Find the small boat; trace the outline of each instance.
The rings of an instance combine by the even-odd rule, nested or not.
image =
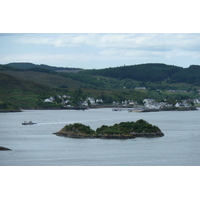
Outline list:
[[[37,124],[32,122],[32,121],[26,121],[22,122],[22,125],[30,125]]]
[[[140,108],[136,108],[128,110],[128,112],[144,112],[144,109]]]
[[[112,111],[121,111],[121,108],[113,108]]]

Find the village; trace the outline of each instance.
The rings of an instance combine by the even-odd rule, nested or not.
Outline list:
[[[193,99],[189,99],[180,101],[171,102],[166,99],[164,101],[160,102],[157,101],[153,99],[148,99],[148,98],[143,100],[142,104],[138,104],[138,102],[137,101],[129,100],[125,100],[121,102],[113,101],[113,102],[110,106],[114,108],[113,110],[122,110],[120,109],[114,109],[117,108],[133,108],[136,110],[170,110],[170,108],[176,109],[187,109],[192,108],[192,110],[197,107],[194,106],[200,104],[200,98]],[[65,108],[72,108],[75,106],[70,104],[70,102],[71,96],[67,95],[56,95],[58,96],[54,96],[44,99],[43,103],[58,103],[64,107]],[[105,107],[104,103],[102,99],[96,99],[93,97],[87,97],[86,99],[78,103],[79,106],[84,108],[95,107]]]

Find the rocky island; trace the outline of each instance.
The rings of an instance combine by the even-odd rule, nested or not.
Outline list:
[[[113,126],[108,126],[104,125],[99,128],[96,129],[96,131],[93,130],[88,126],[78,123],[71,124],[67,125],[60,130],[59,132],[54,133],[52,133],[57,135],[58,136],[63,136],[73,138],[91,138],[112,139],[131,139],[137,137],[161,137],[165,135],[162,132],[158,127],[151,124],[142,119],[139,120],[135,122],[122,122],[118,124],[114,124]]]
[[[11,149],[4,147],[0,146],[0,151],[8,150],[12,150]]]

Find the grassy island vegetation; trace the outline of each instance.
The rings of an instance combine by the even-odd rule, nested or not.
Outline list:
[[[79,123],[71,124],[67,125],[58,132],[54,134],[59,136],[63,136],[77,138],[97,138],[118,139],[129,139],[137,137],[160,137],[165,135],[162,132],[158,127],[151,124],[142,119],[141,119],[135,122],[122,122],[118,124],[114,124],[113,126],[109,126],[103,125],[101,127],[96,129],[96,131],[92,130],[90,127]]]

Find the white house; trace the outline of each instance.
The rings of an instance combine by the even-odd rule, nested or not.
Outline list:
[[[53,102],[54,101],[54,97],[49,97],[51,98],[47,98],[43,101],[46,103],[47,102]]]
[[[150,104],[156,101],[153,99],[144,99],[143,102],[146,106],[146,104]]]
[[[87,106],[88,106],[88,100],[91,104],[92,105],[96,104],[95,103],[95,99],[92,97],[87,97],[87,98],[82,104],[82,105]]]
[[[187,103],[181,103],[177,102],[175,105],[175,107],[179,108],[182,107],[187,107],[191,106]]]
[[[156,103],[154,99],[144,99],[143,101],[145,108],[150,109],[160,109],[161,105],[161,103],[160,105],[157,101]]]
[[[200,99],[197,99],[197,98],[192,101],[195,103],[200,103]]]
[[[88,101],[90,101],[91,105],[94,105],[95,103],[95,99],[93,97],[89,97],[85,100]]]
[[[103,100],[101,99],[96,99],[96,103],[103,103]]]
[[[135,87],[136,90],[146,90],[146,87]]]

